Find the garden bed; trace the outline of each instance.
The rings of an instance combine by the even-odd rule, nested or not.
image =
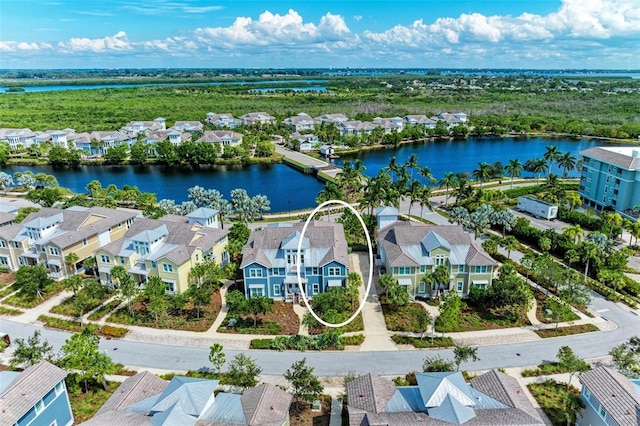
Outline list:
[[[399,306],[395,311],[388,303],[381,304],[383,314],[385,319],[386,327],[389,331],[395,331],[419,333],[425,332],[430,323],[429,319],[429,314],[421,304],[413,302],[406,305]]]
[[[96,335],[108,338],[122,338],[129,330],[126,328],[107,325],[99,326],[96,324],[91,323],[87,324],[83,324],[76,321],[70,320],[44,315],[40,315],[37,319],[43,323],[45,327],[50,328],[68,331],[75,333],[81,332],[85,327],[89,327],[93,329]]]
[[[104,294],[92,295],[84,287],[83,289],[79,290],[76,295],[73,295],[67,298],[61,303],[51,308],[49,312],[53,313],[73,317],[81,316],[101,305],[106,300],[111,296],[110,292],[106,291],[101,292]],[[87,297],[83,307],[80,316],[76,310],[75,301],[77,297]],[[108,289],[109,287],[104,286],[103,289]]]
[[[13,283],[15,280],[15,272],[13,271],[0,271],[0,286]]]
[[[107,382],[108,391],[105,391],[102,385],[94,384],[88,392],[76,394],[69,392],[69,400],[75,423],[78,424],[88,420],[93,417],[96,413],[116,390],[119,387],[120,383],[112,382]]]
[[[300,320],[298,315],[294,312],[292,304],[280,301],[274,301],[272,311],[265,314],[259,314],[256,327],[252,316],[244,316],[236,321],[235,326],[231,326],[229,322],[233,315],[229,313],[217,331],[224,333],[251,334],[278,335],[293,335],[298,334],[300,327]]]
[[[90,320],[98,320],[102,318],[112,311],[122,303],[118,300],[114,300],[102,306],[87,317]]]
[[[446,330],[443,329],[439,321],[436,321],[436,330],[439,332],[460,332],[484,330],[493,330],[498,329],[520,327],[530,325],[523,311],[516,321],[512,321],[507,318],[497,316],[489,311],[478,308],[469,304],[465,310],[461,313],[458,327],[447,326]]]
[[[22,294],[19,292],[3,300],[3,303],[22,308],[32,308],[39,305],[59,293],[63,290],[63,286],[62,282],[53,282],[52,284],[45,288],[42,294],[42,298],[35,296],[35,297]]]
[[[542,292],[538,291],[534,291],[536,302],[536,318],[542,323],[548,324],[557,322],[553,318],[549,318],[545,311],[545,302],[547,298]],[[565,322],[574,321],[580,319],[578,315],[571,311],[567,313],[568,314],[560,318],[560,322]]]
[[[580,393],[575,387],[571,386],[567,392],[566,385],[558,383],[552,380],[550,380],[540,383],[531,383],[528,387],[534,397],[537,401],[544,412],[554,426],[565,426],[570,423],[567,422],[567,415],[575,421],[576,412],[568,413],[566,403],[568,399],[573,399],[579,403],[580,399]]]
[[[309,425],[318,426],[329,426],[330,422],[331,408],[331,397],[327,395],[321,395],[320,400],[321,404],[320,411],[313,411],[310,405],[306,403],[304,409],[299,409],[295,401],[292,402],[289,413],[290,419],[289,426],[305,426]]]
[[[18,309],[10,308],[4,306],[0,306],[0,315],[5,315],[12,316],[19,315],[23,313],[24,312]]]
[[[559,327],[555,329],[546,329],[536,330],[535,333],[542,338],[547,338],[564,336],[600,331],[598,327],[592,324],[582,324],[580,325],[576,325],[563,327]]]
[[[200,317],[198,320],[196,309],[189,303],[182,309],[170,309],[160,314],[156,323],[154,316],[147,312],[145,304],[141,301],[134,304],[135,317],[131,317],[129,313],[128,306],[124,306],[111,314],[107,319],[108,322],[130,325],[142,326],[161,329],[171,329],[187,331],[203,332],[208,330],[212,325],[221,309],[221,299],[219,291],[216,291],[212,294],[210,303],[200,308]]]
[[[16,291],[15,290],[11,285],[10,285],[8,285],[0,289],[0,299]]]
[[[439,348],[454,347],[455,344],[452,338],[448,337],[437,337],[425,336],[423,339],[415,337],[399,335],[400,334],[393,334],[392,339],[396,344],[400,344],[411,345],[418,349]]]

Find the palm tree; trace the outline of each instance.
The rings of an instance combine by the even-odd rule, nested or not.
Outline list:
[[[418,174],[426,180],[425,184],[431,184],[437,182],[432,174],[431,170],[428,166],[424,166],[419,168]]]
[[[411,208],[414,202],[420,198],[421,192],[424,185],[420,181],[416,180],[411,180],[410,185],[406,189],[405,195],[409,197],[409,205],[408,216],[410,217]]]
[[[537,174],[537,181],[539,184],[540,175],[548,170],[548,166],[544,157],[539,159],[531,159],[526,161],[524,165],[524,170],[532,173]]]
[[[439,182],[440,188],[446,187],[445,202],[445,207],[448,203],[449,193],[449,188],[455,186],[457,182],[457,178],[455,174],[452,172],[446,172],[444,176]]]
[[[577,225],[567,226],[562,229],[562,234],[567,236],[569,238],[577,245],[580,240],[584,237],[585,233],[583,229],[581,228],[579,224],[575,224]]]
[[[479,162],[479,167],[473,171],[473,175],[476,179],[480,181],[480,188],[482,188],[482,186],[483,182],[489,179],[491,175],[491,165],[485,162],[481,162],[480,164]]]
[[[418,163],[418,158],[416,154],[411,154],[404,164],[407,168],[411,169],[411,178],[413,178],[413,169],[418,170],[419,173],[421,169],[421,168]]]
[[[548,170],[550,174],[552,166],[553,161],[557,161],[561,155],[559,151],[558,152],[558,147],[554,145],[549,145],[546,147],[546,151],[543,157],[545,161],[548,161]]]
[[[518,247],[518,242],[516,238],[512,235],[508,235],[510,236],[505,237],[500,241],[500,245],[507,250],[507,258],[510,259],[510,255],[512,250],[516,250]]]
[[[389,165],[383,169],[393,172],[392,180],[392,184],[393,182],[400,168],[400,167],[395,156],[394,156],[389,159]]]
[[[567,178],[568,172],[574,170],[576,166],[576,158],[569,152],[564,153],[560,155],[557,161],[559,166],[563,168],[564,172],[562,177]]]
[[[520,160],[516,158],[517,159],[509,159],[509,163],[505,168],[509,174],[511,182],[511,186],[510,184],[511,190],[513,187],[513,183],[514,177],[518,177],[521,176],[523,169],[523,165],[520,161]]]
[[[64,260],[67,267],[67,275],[69,275],[69,267],[73,266],[73,273],[75,274],[77,273],[76,264],[79,260],[78,256],[75,252],[71,252],[65,256]]]

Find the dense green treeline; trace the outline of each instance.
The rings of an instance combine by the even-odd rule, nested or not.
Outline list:
[[[560,82],[562,90],[558,90],[553,80],[516,81],[521,87],[513,88],[513,82],[505,79],[483,83],[483,87],[459,85],[453,90],[434,85],[439,79],[432,76],[414,80],[402,76],[391,78],[330,78],[326,85],[329,92],[270,92],[261,94],[250,91],[262,85],[153,86],[121,89],[100,89],[7,94],[0,96],[0,127],[26,127],[37,130],[72,128],[77,131],[114,130],[133,120],[151,120],[157,117],[165,117],[169,126],[177,120],[204,120],[207,112],[228,112],[237,117],[250,111],[265,111],[281,119],[303,112],[314,116],[326,113],[342,112],[353,118],[361,119],[419,114],[431,115],[446,111],[466,111],[470,116],[471,124],[489,126],[496,125],[501,132],[544,131],[604,137],[635,138],[640,132],[640,94],[632,79],[622,79],[583,88],[577,83]],[[614,88],[634,86],[624,91],[608,92]]]

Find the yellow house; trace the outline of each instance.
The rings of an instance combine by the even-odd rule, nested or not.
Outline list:
[[[0,265],[16,271],[22,265],[44,264],[49,270],[51,278],[62,278],[75,274],[77,267],[85,259],[92,256],[95,250],[123,237],[127,229],[134,221],[138,213],[134,212],[100,207],[72,207],[67,209],[44,208],[27,216],[21,223],[0,228]],[[75,265],[66,265],[65,258],[72,253],[77,257]]]
[[[166,283],[168,293],[181,293],[189,287],[189,273],[194,265],[206,259],[213,259],[219,266],[225,266],[230,259],[226,250],[228,239],[228,231],[217,228],[217,210],[202,208],[186,216],[167,215],[157,220],[143,218],[136,220],[127,231],[123,239],[112,243],[96,251],[96,258],[101,281],[107,283],[112,283],[111,271],[114,266],[123,266],[135,281],[140,284],[146,282],[149,276],[158,276]]]

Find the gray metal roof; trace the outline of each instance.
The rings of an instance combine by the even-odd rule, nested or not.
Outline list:
[[[159,394],[166,388],[168,382],[147,371],[144,371],[126,379],[103,405],[96,414],[113,411],[126,407]]]
[[[640,417],[636,408],[640,403],[640,398],[633,383],[623,375],[616,371],[606,367],[601,366],[579,375],[579,378],[582,383],[600,403],[611,417],[621,426],[637,426],[640,422]]]
[[[640,149],[637,147],[594,147],[580,152],[581,155],[598,160],[603,162],[621,167],[628,170],[636,170],[640,164],[640,157],[637,153]],[[633,151],[636,151],[636,157],[633,156]]]
[[[242,406],[247,425],[252,426],[279,426],[285,423],[289,416],[289,410],[292,399],[292,395],[270,384],[263,384],[257,387],[248,389],[244,391],[241,398]]]

